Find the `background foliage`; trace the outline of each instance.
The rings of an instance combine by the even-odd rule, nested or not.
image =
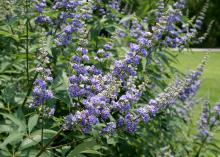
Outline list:
[[[215,21],[212,29],[209,36],[203,44],[195,45],[193,45],[197,47],[208,48],[216,48],[220,47],[220,20],[219,13],[220,15],[220,10],[218,9],[220,5],[220,1],[218,0],[210,0],[210,5],[206,15],[206,19],[204,23],[203,30],[204,28],[203,32],[206,29],[210,22],[210,21],[214,20]],[[200,9],[203,5],[204,1],[202,0],[189,0],[189,14],[192,15],[196,15],[199,7]]]

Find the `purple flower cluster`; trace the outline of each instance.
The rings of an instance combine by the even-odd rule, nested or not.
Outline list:
[[[132,51],[138,51],[138,49],[145,58],[147,55],[147,51],[150,50],[151,50],[152,46],[152,38],[151,40],[152,33],[148,31],[146,31],[142,25],[136,20],[134,20],[133,22],[132,20],[132,25],[130,29],[130,36],[133,37],[138,45],[136,47],[134,44],[130,44],[130,47]]]
[[[198,124],[199,133],[199,137],[209,137],[211,131],[213,131],[213,128],[219,126],[220,124],[220,105],[219,101],[214,107],[213,110],[210,110],[209,102],[207,100],[203,106],[203,110],[202,113],[200,117],[200,120]]]
[[[220,116],[220,102],[219,102],[215,105],[214,110],[217,116]]]
[[[179,99],[182,101],[186,101],[190,96],[194,96],[198,90],[200,86],[201,82],[199,79],[200,75],[201,76],[203,68],[200,65],[198,68],[197,66],[197,71],[192,72],[188,77],[187,80],[188,84],[189,83],[187,87],[185,87],[184,91],[181,93],[180,94]]]
[[[201,30],[202,26],[205,16],[205,14],[208,8],[209,4],[207,1],[206,3],[203,7],[201,13],[200,11],[200,15],[196,18],[194,27],[198,29],[199,30]]]
[[[40,13],[43,13],[43,11],[46,6],[46,0],[37,1],[37,0],[34,2],[36,3],[35,8],[36,11]]]
[[[49,90],[46,89],[46,82],[43,80],[39,80],[41,79],[37,80],[34,83],[34,87],[32,97],[33,95],[33,103],[30,104],[30,107],[33,108],[37,107],[43,104],[48,100],[52,99],[53,97],[53,93]]]
[[[184,91],[193,85],[194,82],[188,79],[188,75],[184,80],[176,82],[170,86],[162,93],[155,99],[151,99],[148,104],[147,104],[134,110],[136,111],[131,113],[132,105],[133,104],[137,103],[141,95],[140,90],[136,89],[134,85],[133,86],[127,85],[127,89],[124,90],[128,91],[123,95],[119,97],[117,91],[112,98],[117,98],[119,101],[113,101],[108,98],[110,97],[106,95],[104,96],[100,96],[103,94],[104,90],[100,93],[95,96],[93,96],[88,99],[84,100],[83,104],[86,109],[90,114],[88,115],[96,117],[96,119],[109,120],[109,117],[113,111],[114,112],[118,111],[119,117],[116,121],[111,121],[105,126],[101,132],[103,136],[106,132],[111,134],[116,131],[116,128],[123,128],[125,132],[131,133],[135,133],[136,130],[139,123],[142,121],[147,124],[151,117],[154,117],[158,111],[166,108],[173,104],[175,104],[177,100]],[[70,127],[69,125],[74,123],[67,121],[70,120],[65,118],[65,124]],[[189,76],[195,77],[195,71]],[[96,125],[101,120],[97,120],[93,125]],[[73,117],[79,116],[76,113]],[[201,68],[196,69],[201,71]],[[91,129],[91,126],[87,127]],[[80,123],[76,123],[77,125]]]
[[[188,30],[187,37],[191,39],[196,39],[191,41],[196,44],[199,43],[201,43],[205,38],[203,37],[206,37],[208,34],[208,32],[205,33],[204,36],[199,37],[199,39],[197,36],[199,31],[201,30],[203,22],[205,18],[205,13],[207,12],[209,4],[209,1],[207,0],[201,11],[199,15],[195,20],[195,21],[193,20],[194,23],[191,28],[188,28]],[[210,30],[213,22],[212,21],[210,27],[209,25],[208,31]]]
[[[51,106],[53,107],[46,107],[44,110],[44,117],[52,118],[50,117],[54,116],[55,112],[56,111],[55,106]]]
[[[125,116],[124,121],[125,127],[125,131],[132,134],[135,133],[135,132],[137,128],[137,126],[140,120],[139,119],[137,116],[130,113],[127,113]]]
[[[61,33],[57,35],[56,43],[61,46],[62,45],[68,45],[72,41],[72,37],[73,33],[80,35],[84,33],[85,33],[83,29],[83,25],[85,25],[85,21],[90,19],[93,17],[91,16],[92,10],[92,3],[88,3],[88,4],[81,1],[68,1],[70,2],[65,1],[59,2],[61,1],[57,1],[53,7],[54,10],[65,10],[63,11],[62,11],[60,16],[57,21],[61,21],[60,28],[61,26]]]
[[[141,57],[145,57],[147,56],[147,52],[145,48],[144,49],[141,42],[140,45],[134,43],[130,43],[129,48],[130,46],[130,51],[126,54],[124,59],[122,60],[116,60],[114,63],[114,67],[113,74],[122,81],[125,82],[131,75],[132,77],[136,76],[136,69],[138,64],[140,63]],[[144,44],[148,44],[148,41],[146,39],[142,38],[138,38],[138,39],[142,40]]]
[[[36,73],[37,71],[41,77],[34,82],[34,87],[32,93],[32,95],[33,99],[29,106],[31,108],[37,108],[43,106],[41,105],[45,105],[46,102],[54,98],[53,93],[51,90],[47,89],[47,84],[53,81],[53,77],[51,75],[51,71],[47,66],[49,62],[48,52],[46,51],[45,46],[46,46],[45,41],[42,41],[42,43],[43,47],[39,49],[39,53],[38,58],[39,62],[40,62],[36,69]],[[53,116],[55,112],[55,107],[49,108],[51,107],[46,107],[45,113],[43,113],[49,117]]]
[[[114,10],[115,10],[119,11],[120,9],[120,0],[111,0],[108,4],[108,6]]]
[[[141,93],[134,84],[134,75],[135,77],[134,68],[139,64],[139,55],[138,57],[139,50],[135,44],[131,44],[130,48],[131,50],[130,54],[128,54],[127,59],[129,58],[132,61],[127,63],[125,59],[116,61],[113,72],[105,74],[93,66],[85,66],[85,63],[89,61],[89,57],[82,57],[87,55],[88,51],[86,48],[82,47],[77,48],[77,55],[73,57],[72,62],[72,66],[74,73],[74,75],[70,77],[70,82],[69,93],[72,98],[76,98],[82,102],[81,106],[84,108],[80,113],[88,113],[87,117],[91,116],[96,118],[98,123],[101,120],[108,121],[110,120],[110,116],[112,112],[119,112],[122,118],[124,116],[124,121],[126,120],[125,115],[132,108],[132,104],[134,104],[140,99]],[[65,117],[64,122],[65,120],[64,128],[69,129],[74,126],[80,124],[78,120],[83,121],[85,117],[77,118],[80,114],[77,111],[75,114],[71,114]],[[102,59],[106,57],[104,55],[100,57],[100,54],[105,54],[112,48],[111,44],[105,44],[103,49],[98,49],[96,60],[102,63]],[[107,126],[102,130],[101,134],[104,134],[106,131],[113,132],[115,126],[114,122],[109,122]],[[84,133],[88,133],[91,128],[91,126],[97,123],[86,123],[84,128],[81,125],[81,128]],[[127,130],[131,132],[129,125],[130,123],[127,118],[128,125]],[[120,95],[120,88],[123,88],[123,93],[125,94]],[[133,59],[133,57],[136,53],[137,59]],[[74,122],[73,124],[72,119],[78,119]],[[87,25],[84,25],[85,30]],[[70,120],[69,116],[73,117]],[[82,58],[87,58],[86,60]]]
[[[156,14],[156,21],[157,23],[152,28],[153,32],[153,36],[154,41],[157,41],[162,40],[161,43],[164,47],[178,48],[182,49],[186,44],[192,41],[195,42],[192,40],[196,37],[197,33],[201,28],[202,23],[204,19],[205,12],[207,11],[208,5],[208,1],[204,6],[204,7],[195,22],[195,24],[191,25],[189,23],[185,23],[181,20],[183,16],[182,10],[185,8],[185,0],[179,0],[175,3],[173,4],[172,8],[166,9],[164,4],[164,0],[160,1],[159,0],[158,7]],[[178,25],[182,24],[181,28],[177,27],[177,23]]]
[[[92,96],[93,91],[95,93],[100,92],[102,88],[99,83],[98,80],[101,79],[101,71],[99,70],[94,66],[86,66],[82,63],[85,63],[89,61],[89,58],[87,54],[85,53],[84,53],[80,56],[73,56],[72,61],[72,67],[75,73],[69,78],[70,85],[69,88],[69,92],[71,97],[74,98],[86,96]],[[86,50],[85,48],[83,51]]]
[[[194,96],[198,90],[200,86],[201,81],[199,80],[201,79],[199,79],[202,74],[203,70],[204,70],[204,66],[206,65],[208,58],[209,57],[205,56],[202,62],[196,69],[196,71],[194,71],[189,75],[188,75],[186,79],[187,83],[187,85],[183,91],[182,93],[181,91],[179,98],[181,101],[185,101],[192,96]]]
[[[35,5],[35,9],[39,14],[39,15],[35,20],[36,23],[41,25],[46,24],[51,24],[52,21],[51,20],[49,17],[44,15],[44,11],[45,13],[44,9],[46,8],[47,4],[46,5],[46,0],[34,0],[36,4]]]
[[[198,66],[196,71],[187,76],[182,80],[177,81],[172,84],[163,91],[165,92],[160,93],[157,98],[153,99],[150,100],[148,104],[141,107],[136,110],[139,115],[144,123],[146,123],[149,121],[150,117],[154,117],[159,110],[162,110],[167,108],[172,105],[176,104],[178,99],[179,99],[182,101],[186,100],[187,99],[191,96],[197,91],[198,87],[199,75],[200,77],[203,70],[203,68],[207,61],[207,57],[205,57],[202,63]]]
[[[164,2],[160,1],[158,8],[157,18],[157,22],[159,22],[153,28],[154,32],[153,36],[155,40],[159,40],[159,39],[163,38],[164,34],[166,34],[164,41],[161,43],[166,47],[171,47],[175,48],[185,44],[185,41],[182,39],[186,39],[181,29],[180,31],[176,26],[177,23],[181,23],[182,11],[185,7],[185,0],[178,0],[177,2],[173,4],[172,8],[169,8],[166,13],[166,11],[164,11],[160,10],[164,7]]]
[[[207,100],[203,106],[203,109],[200,119],[198,126],[199,130],[199,135],[203,137],[208,135],[209,133],[209,116],[210,112],[208,104],[210,103],[208,102]]]
[[[147,105],[143,107],[141,107],[137,109],[137,113],[139,114],[142,119],[144,123],[148,123],[148,122],[150,118],[150,116],[153,116],[153,118],[156,114],[158,109],[157,106],[157,101],[152,99],[151,99],[148,104],[149,105]]]
[[[63,125],[63,129],[68,130],[68,129],[72,129],[72,126],[79,126],[81,130],[85,133],[87,133],[91,130],[92,126],[93,125],[97,124],[98,120],[97,117],[96,117],[87,110],[82,110],[84,111],[77,111],[74,115],[72,114],[67,115],[69,116],[64,117],[65,124]]]
[[[190,74],[186,76],[185,81],[186,82],[185,86],[178,96],[178,100],[179,100],[175,106],[173,108],[176,112],[177,115],[185,121],[187,122],[190,118],[190,112],[193,108],[192,107],[200,103],[200,99],[199,101],[195,96],[200,86],[201,80],[200,82],[200,77],[202,74],[205,64],[206,66],[207,59],[207,55],[202,62],[196,69],[196,70],[191,72]]]
[[[94,56],[94,59],[100,63],[102,63],[108,59],[110,58],[110,52],[112,48],[112,45],[109,43],[108,43],[104,45],[103,48],[104,49],[99,49],[96,54],[96,56]]]
[[[101,74],[96,77],[93,77],[92,79],[96,85],[100,87],[99,93],[94,90],[95,91],[90,91],[90,95],[83,96],[85,97],[83,98],[81,95],[80,99],[83,99],[82,102],[82,107],[85,109],[80,112],[82,112],[87,111],[90,116],[96,117],[98,123],[101,120],[105,121],[109,121],[112,112],[119,112],[122,118],[126,113],[130,113],[129,112],[132,107],[132,104],[135,104],[139,99],[141,95],[140,91],[137,89],[135,85],[131,85],[127,84],[127,87],[123,86],[125,93],[124,95],[119,96],[119,90],[118,90],[121,85],[121,82],[111,75],[110,74],[103,76]],[[69,122],[69,118],[65,118],[65,122],[64,127],[69,129],[72,128],[68,125],[73,123],[72,127],[79,124],[80,123],[75,123]],[[103,129],[102,134],[106,132],[106,130],[110,130],[111,133],[114,129],[110,129],[109,127],[114,127],[113,122],[109,123],[113,125],[108,126],[108,125]],[[72,116],[75,117],[80,115],[76,113]],[[125,121],[125,118],[120,119],[124,121]],[[91,130],[91,127],[86,128]],[[95,126],[96,123],[91,124]],[[68,126],[70,127],[65,127]]]
[[[116,128],[116,124],[114,122],[110,122],[108,123],[107,123],[106,127],[103,128],[101,132],[101,135],[110,134],[111,136],[114,132],[115,134]]]
[[[56,43],[58,46],[67,45],[71,43],[73,34],[80,34],[85,32],[82,29],[82,28],[84,24],[84,20],[88,20],[92,18],[91,13],[92,13],[92,9],[93,7],[92,2],[88,2],[88,6],[86,2],[75,0],[68,1],[66,0],[56,0],[53,5],[52,7],[53,11],[57,12],[61,12],[60,13],[56,19],[51,19],[48,17],[44,15],[44,8],[46,7],[46,3],[45,0],[44,0],[36,2],[35,9],[41,14],[37,17],[36,22],[39,24],[43,24],[48,23],[53,24],[56,28],[55,32],[56,32]],[[60,30],[60,32],[57,32],[57,31],[58,27]]]
[[[198,34],[198,31],[201,31],[203,22],[205,18],[205,14],[207,11],[209,6],[209,2],[208,4],[209,1],[206,1],[206,4],[203,6],[202,10],[199,15],[195,20],[194,26],[193,27],[195,31],[193,32],[196,34]],[[208,27],[206,32],[201,36],[197,39],[199,40],[194,40],[193,43],[197,44],[201,43],[205,40],[209,33],[211,29],[214,22],[215,21],[211,21]]]

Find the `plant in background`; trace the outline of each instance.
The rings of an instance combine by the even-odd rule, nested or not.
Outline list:
[[[195,152],[195,156],[200,156],[201,153],[202,155],[202,151],[206,150],[206,154],[207,152],[208,151],[213,152],[217,154],[219,154],[219,146],[214,144],[215,138],[212,136],[215,136],[214,133],[218,132],[219,125],[220,121],[219,116],[220,115],[219,112],[220,107],[219,102],[211,109],[210,105],[208,101],[206,101],[203,106],[203,111],[202,111],[200,119],[198,123],[198,135],[196,139],[196,142],[197,148]]]

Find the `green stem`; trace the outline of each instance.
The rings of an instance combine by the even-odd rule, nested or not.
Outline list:
[[[41,142],[42,148],[44,145],[43,137],[44,131],[44,105],[42,104],[41,118]]]
[[[28,4],[29,6],[28,0],[26,0],[26,5],[25,3],[26,7],[25,6],[26,10],[26,17],[27,17],[26,21],[27,19],[26,24],[26,70],[27,76],[28,86],[29,84],[29,22],[28,13],[29,9],[28,11]]]
[[[22,106],[23,108],[26,103],[28,98],[31,93],[33,86],[34,83],[38,75],[38,73],[36,73],[32,82],[30,85],[24,100],[21,106]]]

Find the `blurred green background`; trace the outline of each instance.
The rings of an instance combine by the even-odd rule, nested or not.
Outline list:
[[[220,48],[220,0],[209,0],[210,2],[209,8],[207,12],[203,27],[203,32],[206,31],[208,24],[209,26],[210,21],[214,20],[215,21],[212,29],[208,37],[203,43],[198,45],[194,45],[194,47],[209,48]],[[198,10],[201,10],[206,0],[188,0],[189,12],[189,16],[198,15]]]

